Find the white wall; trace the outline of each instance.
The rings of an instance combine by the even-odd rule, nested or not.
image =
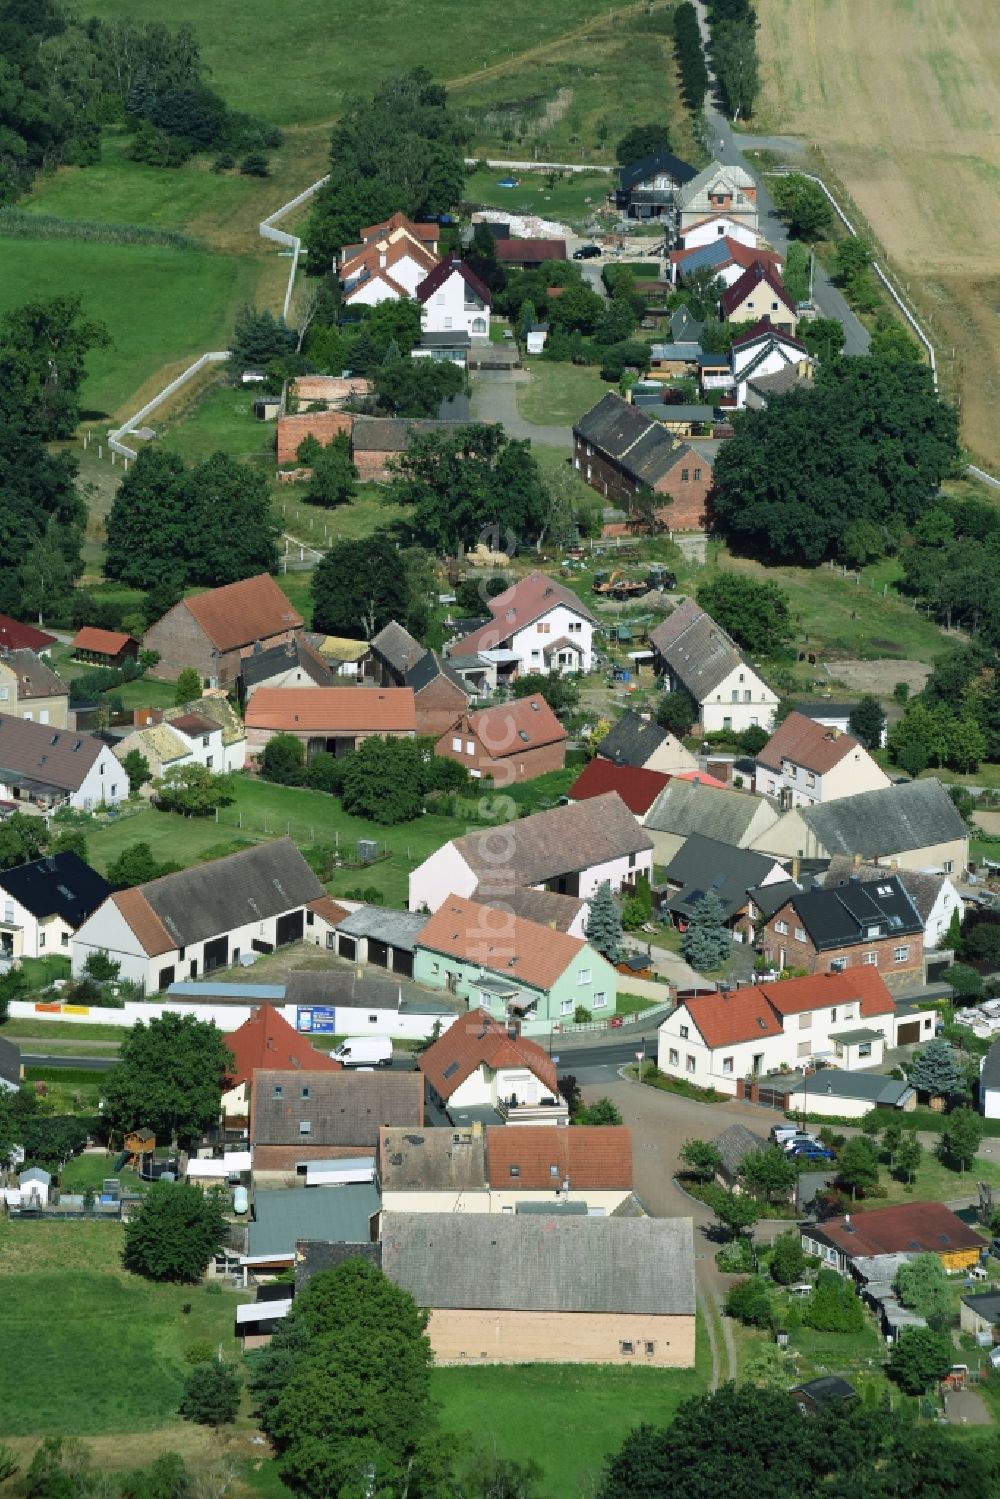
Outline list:
[[[858,746],[823,775],[816,773],[799,764],[785,762],[780,772],[761,765],[756,769],[754,786],[758,794],[779,798],[784,790],[790,793],[790,806],[809,806],[830,802],[843,797],[886,788],[892,784],[889,777],[862,746]]]
[[[720,215],[684,231],[681,237],[681,248],[690,249],[712,243],[723,237],[727,237],[751,248],[756,248],[757,236],[752,228],[725,215]]]
[[[964,915],[964,905],[955,887],[950,880],[945,880],[929,913],[925,926],[924,945],[925,951],[936,949],[947,931],[954,911],[958,910],[960,924]]]
[[[458,271],[454,271],[423,305],[421,316],[421,327],[424,332],[464,331],[471,337],[489,337],[490,309],[475,294]],[[466,295],[474,305],[466,308]]]
[[[774,715],[778,705],[778,698],[771,688],[747,664],[741,664],[700,703],[702,721],[705,733],[732,728],[733,732],[740,733],[754,725],[768,730],[772,727]],[[737,693],[737,700],[733,701],[733,693]],[[750,701],[745,700],[749,692]]]
[[[83,1027],[90,1025],[115,1025],[127,1030],[139,1020],[148,1021],[167,1013],[195,1015],[200,1020],[213,1022],[222,1031],[228,1033],[238,1029],[259,1006],[260,1001],[252,1004],[228,1004],[164,999],[128,1003],[119,1009],[93,1006],[70,1006],[40,1009],[30,1001],[12,1001],[9,1011],[13,1017],[78,1023]],[[435,1021],[440,1021],[442,1032],[452,1025],[458,1016],[430,1014],[413,1014],[401,1015],[388,1011],[381,1012],[378,1030],[367,1024],[367,1012],[350,1012],[342,1008],[336,1013],[337,1034],[354,1035],[378,1033],[397,1039],[423,1039],[431,1034]],[[278,1005],[274,1006],[292,1026],[296,1025],[296,1005]]]
[[[452,841],[437,850],[409,875],[408,909],[417,912],[424,904],[430,912],[435,912],[448,896],[453,894],[470,898],[478,883],[478,878],[456,849]]]
[[[545,671],[544,649],[564,636],[579,645],[582,655],[582,671],[591,670],[593,649],[593,627],[590,621],[560,602],[551,609],[541,618],[522,628],[515,629],[511,638],[511,648],[520,656],[523,672]],[[500,629],[504,629],[507,624],[502,614],[495,619]],[[570,631],[570,624],[581,627],[577,630]]]
[[[128,798],[128,779],[115,756],[107,746],[102,746],[100,753],[77,790],[68,794],[67,802],[75,810],[90,811],[103,805],[114,805]],[[22,777],[14,776],[11,781],[4,780],[4,772],[0,770],[0,798],[14,801],[13,788]]]

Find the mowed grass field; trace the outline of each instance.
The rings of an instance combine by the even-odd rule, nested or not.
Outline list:
[[[952,348],[956,350],[953,379],[961,393],[963,437],[972,451],[1000,471],[1000,431],[994,417],[1000,390],[1000,346],[996,310],[1000,299],[1000,34],[995,0],[886,0],[757,0],[764,99],[754,128],[800,135],[820,152],[867,218],[927,318],[943,359],[946,380]]]

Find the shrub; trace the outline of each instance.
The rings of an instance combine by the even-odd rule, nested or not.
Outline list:
[[[734,1284],[728,1291],[725,1304],[727,1313],[747,1325],[759,1327],[769,1327],[772,1322],[772,1312],[770,1299],[765,1283],[761,1277],[755,1275]]]
[[[747,1274],[753,1270],[753,1251],[749,1240],[742,1236],[737,1239],[729,1242],[722,1246],[716,1255],[716,1263],[719,1270],[725,1273]]]
[[[215,1350],[213,1344],[208,1339],[200,1339],[186,1346],[183,1355],[185,1362],[191,1365],[197,1365],[210,1362],[215,1357]]]
[[[271,175],[268,158],[261,152],[249,152],[240,163],[240,174],[265,178]]]

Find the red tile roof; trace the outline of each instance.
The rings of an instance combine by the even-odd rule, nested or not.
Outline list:
[[[855,750],[861,748],[859,741],[850,735],[820,723],[793,710],[783,721],[757,756],[759,763],[780,772],[784,759],[818,774],[825,774]]]
[[[403,229],[409,235],[423,244],[428,241],[436,245],[440,232],[438,224],[411,221],[406,215],[398,211],[384,222],[363,227],[359,232],[362,242],[367,244],[371,240],[385,237],[397,229]]]
[[[487,754],[494,759],[500,759],[526,750],[564,741],[567,737],[567,732],[541,694],[533,694],[527,697],[466,715],[464,722],[469,732],[479,740]]]
[[[228,1078],[229,1087],[233,1087],[251,1080],[254,1071],[261,1068],[310,1071],[340,1071],[342,1065],[325,1053],[317,1050],[270,1004],[265,1003],[225,1040],[234,1058],[234,1066]]]
[[[860,1001],[860,1015],[865,1018],[895,1013],[895,1003],[883,979],[874,967],[862,966],[840,973],[827,973],[797,978],[756,986],[756,990],[781,1016],[831,1006],[840,1006]]]
[[[725,790],[732,789],[729,784],[699,769],[686,771],[671,772],[668,779],[676,779],[688,781],[697,781],[699,784]]]
[[[308,902],[307,909],[313,912],[329,925],[334,927],[347,917],[349,913],[348,909],[337,902],[328,894]]]
[[[573,1190],[631,1189],[633,1181],[631,1130],[624,1126],[609,1126],[569,1128],[545,1125],[528,1127],[491,1126],[486,1128],[488,1184],[494,1189],[558,1191],[565,1180]]]
[[[46,650],[55,643],[56,637],[25,623],[20,622],[5,614],[0,614],[0,651],[20,649],[28,649],[38,652]]]
[[[816,1230],[849,1257],[859,1257],[883,1254],[926,1252],[941,1254],[984,1247],[984,1240],[941,1202],[918,1202],[869,1210],[824,1220]]]
[[[260,575],[188,597],[182,603],[198,624],[213,646],[220,651],[227,651],[254,644],[302,627],[303,619],[268,573]]]
[[[137,939],[146,955],[152,957],[175,949],[175,942],[141,890],[137,887],[118,892],[110,898]]]
[[[116,655],[132,641],[133,637],[126,633],[110,631],[88,626],[84,626],[79,630],[71,643],[71,649],[106,654],[112,656]]]
[[[348,687],[278,688],[261,687],[254,693],[247,706],[245,721],[247,728],[320,734],[355,733],[415,733],[416,713],[413,690],[409,688],[383,688]]]
[[[723,294],[720,304],[722,311],[727,317],[740,306],[753,291],[764,282],[773,293],[791,312],[795,313],[795,305],[781,281],[771,268],[758,260],[753,262],[730,288]]]
[[[702,995],[686,1000],[684,1006],[708,1047],[715,1048],[761,1038],[782,1035],[783,1029],[782,1022],[758,986],[730,992]]]
[[[776,275],[780,274],[781,256],[773,252],[745,245],[727,235],[719,242],[725,244],[730,260],[712,268],[719,272],[727,263],[736,264],[745,270],[758,261],[763,265],[770,267]],[[701,245],[690,248],[672,251],[669,258],[683,272],[685,262],[692,256],[703,250],[706,246]]]
[[[562,261],[567,258],[566,241],[559,239],[537,239],[515,238],[513,239],[496,239],[496,257],[502,263],[518,264],[525,260],[533,262]]]
[[[457,258],[451,259],[446,258],[440,261],[421,283],[416,287],[416,298],[422,303],[426,303],[430,296],[446,283],[452,274],[458,274],[475,294],[488,306],[492,303],[491,292],[486,286],[464,262]]]
[[[499,595],[487,602],[494,619],[451,647],[454,654],[475,654],[482,650],[494,649],[511,634],[542,617],[560,603],[571,609],[581,617],[593,621],[593,614],[574,592],[561,583],[540,572],[532,572]]]
[[[468,1077],[484,1065],[494,1070],[504,1067],[527,1067],[546,1086],[553,1097],[558,1097],[556,1065],[541,1047],[522,1037],[510,1037],[505,1026],[492,1019],[483,1009],[457,1019],[442,1036],[417,1057],[417,1066],[439,1097],[448,1099]]]
[[[570,801],[581,801],[612,791],[617,792],[631,812],[638,817],[644,816],[670,779],[669,775],[643,768],[617,764],[609,760],[595,759],[588,763],[567,794]]]
[[[451,895],[440,906],[420,932],[418,946],[470,963],[477,964],[510,980],[512,984],[522,983],[544,990],[550,989],[587,945],[580,939],[514,915],[512,911]]]

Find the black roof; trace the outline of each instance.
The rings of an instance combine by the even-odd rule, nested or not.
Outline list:
[[[684,914],[690,913],[710,890],[721,900],[727,919],[745,904],[748,890],[766,877],[776,862],[775,858],[746,849],[740,849],[696,833],[686,839],[665,869],[667,881],[681,885],[681,890],[670,896],[667,903],[670,910]]]
[[[284,671],[297,668],[305,672],[315,684],[324,686],[333,684],[333,673],[317,653],[297,638],[265,649],[256,649],[241,660],[241,671],[244,687],[254,686],[268,680]]]
[[[789,900],[796,894],[800,887],[795,881],[790,879],[763,886],[749,888],[748,894],[766,921]]]
[[[315,1274],[332,1269],[347,1261],[354,1259],[365,1259],[377,1269],[381,1269],[381,1243],[348,1244],[313,1240],[297,1240],[295,1247],[295,1292],[301,1292]],[[291,1289],[285,1285],[286,1294]]]
[[[993,1042],[983,1061],[980,1076],[980,1091],[987,1088],[1000,1090],[1000,1039]]]
[[[469,689],[463,679],[450,665],[448,661],[433,651],[429,651],[403,673],[403,685],[417,692],[428,685],[439,676],[443,676],[460,688],[468,697]]]
[[[629,710],[616,723],[598,746],[599,757],[621,765],[643,768],[655,752],[670,736],[668,731],[655,723],[644,719]]]
[[[669,172],[679,185],[684,185],[694,179],[698,174],[697,169],[668,152],[659,152],[619,168],[619,182],[621,191],[625,192],[658,172]]]
[[[790,1392],[793,1396],[799,1393],[815,1404],[844,1401],[857,1398],[857,1390],[841,1377],[834,1375],[826,1375],[794,1386]]]
[[[853,881],[830,889],[814,889],[793,895],[790,902],[816,948],[820,950],[889,937],[915,935],[923,932],[923,922],[897,876],[888,874],[883,882],[864,885]]]
[[[64,851],[7,870],[0,874],[0,888],[38,919],[58,915],[71,926],[77,929],[116,889],[95,870],[72,852]]]
[[[15,1090],[19,1087],[21,1076],[21,1056],[20,1047],[15,1043],[0,1037],[0,1093],[10,1090]],[[7,1088],[3,1088],[3,1084],[7,1084]]]

